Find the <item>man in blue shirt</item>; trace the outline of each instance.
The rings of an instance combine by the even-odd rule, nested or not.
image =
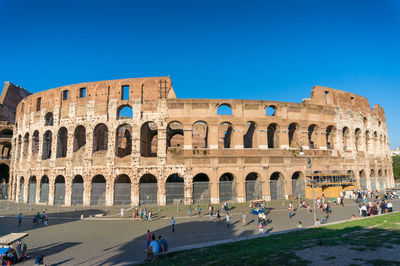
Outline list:
[[[152,242],[150,244],[149,248],[147,250],[146,255],[146,259],[148,260],[152,260],[154,257],[154,255],[158,255],[160,250],[160,246],[158,242],[155,239],[154,233],[152,237]]]
[[[167,240],[160,235],[158,238],[159,243],[161,248],[161,252],[167,252],[168,250],[168,245]]]

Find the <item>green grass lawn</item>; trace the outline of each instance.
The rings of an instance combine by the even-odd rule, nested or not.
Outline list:
[[[278,234],[265,237],[214,246],[210,247],[171,253],[157,259],[153,264],[166,265],[270,265],[302,265],[312,263],[303,259],[296,255],[295,251],[318,246],[348,246],[352,249],[360,251],[360,254],[368,254],[362,251],[375,250],[381,247],[394,249],[393,245],[400,245],[400,213],[394,213],[389,215],[379,216],[368,219],[356,220],[322,227],[303,230],[282,234]],[[400,262],[387,261],[381,260],[364,260],[361,264],[367,262],[374,265],[400,265]],[[334,254],[328,254],[326,261],[328,265],[330,260],[335,258]]]

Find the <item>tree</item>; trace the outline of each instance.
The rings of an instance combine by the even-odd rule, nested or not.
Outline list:
[[[396,155],[398,156],[394,156],[392,157],[393,163],[393,168],[394,178],[396,179],[400,179],[400,155]]]

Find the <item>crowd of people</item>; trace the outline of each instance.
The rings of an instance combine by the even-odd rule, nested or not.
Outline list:
[[[167,240],[160,235],[156,238],[155,234],[150,232],[150,230],[147,230],[146,239],[146,249],[145,247],[146,255],[146,261],[150,261],[154,259],[160,254],[164,253],[168,251],[168,244]]]

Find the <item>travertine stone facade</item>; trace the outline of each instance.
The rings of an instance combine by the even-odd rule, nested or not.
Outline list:
[[[384,110],[377,104],[372,110],[366,98],[346,92],[318,86],[313,87],[310,98],[299,103],[274,102],[261,100],[177,99],[168,76],[152,78],[125,79],[76,84],[39,92],[24,99],[18,104],[13,139],[12,176],[12,197],[15,201],[71,205],[77,202],[84,205],[97,204],[113,205],[122,202],[129,204],[165,204],[182,197],[187,205],[202,199],[215,203],[226,199],[241,202],[251,199],[250,193],[267,200],[294,195],[293,180],[303,179],[308,168],[306,158],[311,156],[313,171],[351,171],[355,173],[361,186],[379,190],[394,186],[394,182]],[[218,109],[224,107],[231,109],[232,115],[218,114]],[[251,182],[258,182],[259,192],[253,191],[250,187]],[[302,146],[305,156],[297,153]]]

